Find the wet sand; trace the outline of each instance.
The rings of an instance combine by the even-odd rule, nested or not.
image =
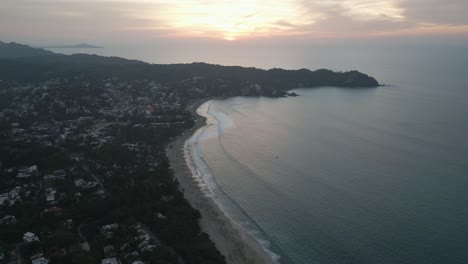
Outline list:
[[[171,166],[183,192],[185,197],[193,207],[200,211],[201,215],[200,225],[203,231],[207,233],[223,256],[225,256],[227,263],[238,264],[250,264],[273,263],[272,257],[266,252],[256,240],[247,233],[245,229],[240,226],[228,217],[225,214],[215,203],[211,198],[206,196],[200,188],[198,180],[194,178],[193,174],[187,163],[185,147],[185,143],[198,129],[202,128],[206,125],[205,118],[196,113],[196,109],[201,105],[208,100],[201,100],[191,104],[191,111],[194,116],[195,121],[195,125],[193,129],[187,131],[182,135],[174,139],[169,145],[166,150]]]

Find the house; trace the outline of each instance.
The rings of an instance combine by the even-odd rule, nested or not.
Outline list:
[[[8,215],[0,219],[0,225],[7,225],[16,223],[16,217],[11,215]]]
[[[61,169],[62,170],[56,170],[50,175],[48,175],[44,176],[44,181],[48,182],[53,181],[65,180],[66,174],[65,170]]]
[[[93,181],[89,181],[91,182],[87,182],[81,187],[86,190],[88,189],[92,189],[98,186],[98,183]]]
[[[39,241],[39,239],[34,233],[28,232],[24,234],[23,239],[24,242],[29,243],[37,241]]]
[[[140,250],[143,252],[148,252],[152,251],[158,247],[155,245],[148,245],[144,247]]]
[[[121,264],[120,261],[119,261],[115,258],[106,258],[108,259],[103,259],[101,262],[101,264]]]
[[[106,225],[102,227],[101,228],[100,230],[102,235],[106,237],[107,238],[112,238],[114,234],[114,231],[118,229],[119,228],[118,224],[114,223],[115,224]]]
[[[38,254],[33,256],[29,259],[31,259],[31,263],[34,264],[48,264],[48,260],[44,258],[43,254]]]
[[[145,247],[149,245],[150,245],[150,241],[146,240],[144,241],[140,243],[139,243],[137,247],[141,250]]]
[[[34,177],[38,175],[39,174],[37,165],[33,165],[29,167],[20,167],[22,168],[18,169],[17,178],[25,178]]]
[[[146,241],[151,240],[152,236],[151,238],[151,235],[146,233],[147,234],[145,234],[138,236],[138,239],[136,240],[141,241]]]
[[[103,247],[104,255],[107,257],[114,257],[116,255],[115,251],[115,247],[111,245],[110,245]]]
[[[53,174],[55,175],[53,176],[60,177],[64,177],[64,178],[66,177],[66,173],[65,170],[61,169],[62,170],[55,170]]]
[[[162,214],[161,213],[157,213],[157,217],[161,219],[167,219],[167,217],[166,217]]]
[[[33,165],[28,168],[28,173],[29,171],[30,176],[34,177],[38,175],[39,173],[37,165]]]
[[[8,193],[8,199],[10,203],[10,205],[14,204],[19,201],[21,201],[20,190],[21,192],[21,187],[18,186],[14,188]],[[1,197],[0,199],[1,201]]]
[[[28,168],[24,167],[23,167],[19,169],[18,168],[18,172],[16,177],[19,178],[28,178],[32,176],[29,173],[29,172]]]
[[[0,194],[0,205],[4,205],[5,203],[8,199],[8,193],[2,193],[4,194]]]
[[[20,198],[20,194],[21,188],[22,187],[18,186],[14,188],[9,192],[8,196],[10,200],[14,200],[18,198]]]
[[[75,187],[80,188],[85,190],[89,189],[93,189],[93,188],[97,187],[98,183],[93,181],[87,182],[80,178],[81,179],[77,179],[74,181]]]
[[[50,204],[54,203],[55,202],[55,198],[56,190],[55,190],[52,188],[47,188],[45,191],[46,202]]]
[[[84,180],[80,178],[81,179],[76,179],[74,182],[75,187],[79,188],[83,186],[85,183],[85,181]]]

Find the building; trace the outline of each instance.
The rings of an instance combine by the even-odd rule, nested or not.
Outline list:
[[[16,223],[16,217],[11,215],[8,215],[0,219],[0,225],[7,225]]]
[[[28,173],[29,171],[30,176],[34,177],[38,175],[39,173],[37,165],[32,165],[34,166],[30,166],[28,169]]]
[[[119,228],[118,224],[114,223],[115,224],[106,225],[101,227],[101,231],[100,229],[102,235],[107,238],[112,238],[114,234],[114,231],[118,229]]]
[[[11,200],[15,200],[20,198],[20,194],[21,188],[22,187],[18,186],[14,188],[8,193],[8,198]]]
[[[37,165],[33,165],[29,167],[24,167],[19,169],[16,177],[19,178],[25,178],[34,177],[38,175],[39,173]]]
[[[66,177],[66,173],[65,170],[61,169],[62,170],[55,170],[53,174],[56,176],[61,176]]]
[[[55,198],[56,190],[55,190],[52,188],[47,188],[45,191],[46,203],[47,201],[50,205],[51,204],[55,202]]]
[[[85,181],[84,180],[80,178],[81,179],[76,179],[74,182],[75,187],[79,188],[83,186],[85,183]]]
[[[53,181],[57,181],[64,180],[66,176],[65,170],[55,170],[53,174],[49,175],[45,175],[44,177],[44,181],[49,182]]]
[[[0,205],[4,205],[5,203],[8,199],[8,193],[2,193],[4,194],[0,194]]]
[[[39,239],[34,233],[28,232],[24,234],[23,239],[24,242],[29,243],[37,241],[39,241]]]
[[[64,180],[66,176],[66,174],[65,170],[56,170],[50,175],[45,175],[44,177],[44,181],[48,182]]]
[[[119,261],[115,258],[106,258],[108,259],[103,259],[101,262],[101,264],[121,264],[120,261]]]
[[[18,168],[18,172],[16,177],[19,178],[28,178],[32,176],[29,173],[29,172],[28,168],[24,167],[19,169]]]
[[[31,263],[34,264],[48,264],[48,260],[44,258],[43,254],[38,254],[31,257]]]

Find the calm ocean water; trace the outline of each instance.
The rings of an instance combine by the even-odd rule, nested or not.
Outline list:
[[[468,135],[468,48],[458,47],[351,47],[344,49],[339,47],[277,51],[265,49],[255,52],[222,52],[179,54],[173,62],[204,61],[225,64],[263,67],[308,68],[330,68],[336,70],[357,69],[374,76],[380,81],[394,86],[371,89],[343,89],[328,87],[297,90],[301,97],[281,99],[255,98],[234,98],[206,103],[200,110],[209,116],[213,125],[197,136],[199,143],[196,152],[208,166],[200,169],[212,174],[204,180],[214,191],[223,207],[278,256],[281,263],[363,264],[368,263],[397,264],[468,263]],[[170,58],[147,55],[147,61],[167,63]],[[115,53],[120,56],[143,59],[141,54],[133,56]]]

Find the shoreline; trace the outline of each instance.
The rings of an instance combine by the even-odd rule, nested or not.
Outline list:
[[[270,264],[274,263],[272,258],[257,241],[245,229],[230,218],[221,210],[212,198],[206,196],[200,187],[199,182],[194,176],[186,161],[185,145],[187,140],[191,138],[197,131],[207,125],[206,118],[197,114],[196,111],[201,105],[212,99],[204,99],[193,102],[190,107],[195,123],[194,127],[186,131],[181,135],[173,139],[166,149],[166,153],[175,176],[179,183],[179,187],[190,204],[201,213],[201,218],[199,223],[203,232],[207,233],[228,264],[254,264],[261,263]]]

